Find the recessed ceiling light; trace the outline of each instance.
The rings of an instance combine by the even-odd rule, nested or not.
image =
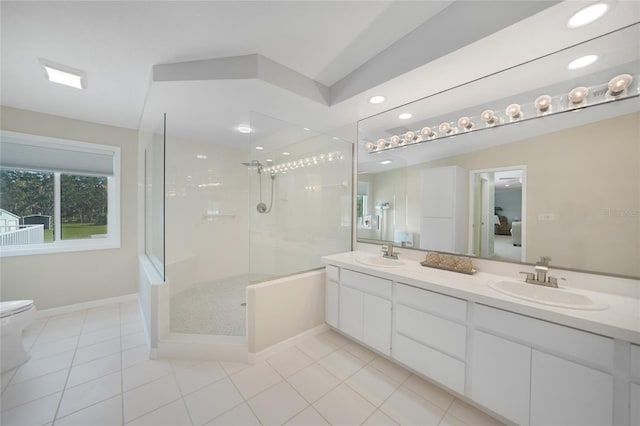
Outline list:
[[[384,96],[376,95],[377,96],[372,96],[369,100],[370,103],[375,104],[379,104],[383,102],[384,102],[385,99]]]
[[[39,60],[45,71],[46,77],[49,81],[78,89],[85,89],[87,86],[86,77],[86,73],[83,71],[75,69],[43,59]]]
[[[567,26],[570,28],[576,28],[581,26],[586,25],[598,19],[604,15],[609,9],[609,5],[605,3],[597,3],[586,7],[580,10],[573,15],[569,20]]]
[[[503,186],[507,187],[510,187],[510,184],[506,184]]]
[[[410,113],[402,113],[399,115],[399,119],[406,120],[406,119],[410,119],[412,116],[412,114]]]
[[[258,150],[262,150],[265,149],[261,146],[256,146],[255,149]]]
[[[331,138],[334,140],[339,140],[339,138],[334,136],[334,137]]]
[[[380,164],[385,165],[392,163],[392,160],[383,160],[385,161],[381,161]]]
[[[237,127],[237,129],[239,132],[247,134],[252,132],[252,128],[250,126],[246,125],[241,125]]]
[[[597,55],[587,55],[576,59],[572,61],[568,64],[568,69],[573,70],[585,67],[592,64],[597,61],[598,57]]]
[[[208,158],[208,156],[203,154],[197,154],[196,157],[198,159],[204,160]]]
[[[282,155],[287,156],[291,155],[290,154],[289,152],[283,152]]]
[[[310,128],[304,127],[303,129],[306,131],[310,131]]]

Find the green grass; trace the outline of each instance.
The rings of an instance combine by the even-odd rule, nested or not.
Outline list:
[[[72,224],[68,223],[66,224],[62,224],[62,239],[80,239],[91,238],[91,235],[103,235],[107,234],[107,225],[83,224]],[[49,229],[44,231],[44,242],[53,242],[53,230]]]

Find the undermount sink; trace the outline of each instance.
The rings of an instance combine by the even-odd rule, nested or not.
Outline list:
[[[588,296],[563,289],[546,287],[522,282],[509,281],[489,282],[489,287],[501,293],[514,297],[541,304],[566,308],[580,310],[604,310],[608,309],[608,305],[603,303],[596,302]]]
[[[382,267],[397,267],[405,265],[406,263],[402,261],[395,259],[386,258],[381,256],[356,256],[356,261],[363,264],[371,266]]]

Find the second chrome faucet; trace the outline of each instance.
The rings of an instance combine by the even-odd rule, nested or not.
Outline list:
[[[525,282],[531,284],[557,288],[557,278],[548,276],[549,263],[552,259],[549,257],[542,256],[539,261],[535,263],[535,273],[527,272],[521,272],[521,274],[525,274],[526,276]]]

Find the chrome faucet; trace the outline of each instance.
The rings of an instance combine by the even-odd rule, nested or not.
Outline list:
[[[393,249],[394,249],[393,242],[389,242],[387,245],[383,245],[381,249],[384,258],[397,259],[398,259],[398,252],[394,252]]]
[[[552,258],[548,257],[542,256],[539,261],[535,263],[535,274],[530,272],[520,272],[526,275],[525,282],[531,284],[540,285],[544,286],[557,288],[557,278],[548,276],[549,263]]]

